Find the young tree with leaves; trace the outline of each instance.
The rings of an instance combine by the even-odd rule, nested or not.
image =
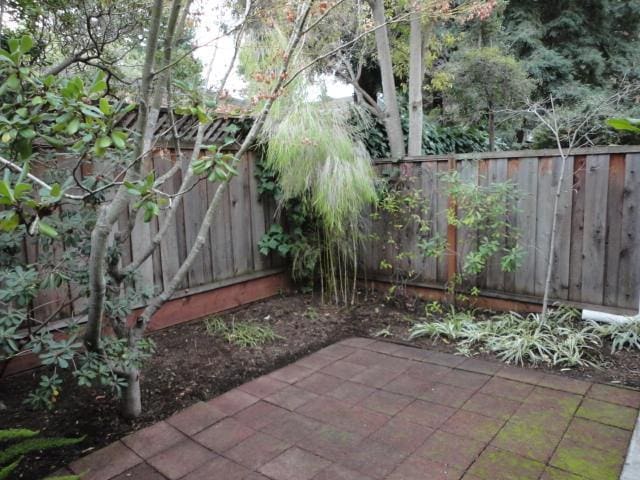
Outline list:
[[[516,108],[520,104],[524,105],[533,87],[533,83],[528,77],[521,65],[513,57],[503,54],[497,47],[485,47],[477,49],[464,50],[448,63],[446,68],[452,79],[452,86],[449,94],[455,105],[459,107],[460,112],[472,121],[477,121],[485,117],[489,134],[489,150],[494,152],[496,139],[496,117],[500,111]]]

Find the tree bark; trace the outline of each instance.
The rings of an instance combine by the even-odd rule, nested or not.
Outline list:
[[[375,30],[375,37],[379,64],[381,72],[381,76],[384,101],[384,108],[385,116],[384,121],[390,148],[391,158],[396,159],[404,158],[405,152],[404,139],[400,116],[393,70],[390,46],[384,8],[384,0],[368,0],[372,10],[375,26],[386,25]]]
[[[127,373],[127,385],[124,392],[123,399],[122,414],[125,418],[132,419],[138,417],[142,411],[141,397],[140,380],[140,374],[138,369],[133,369]]]
[[[561,170],[556,190],[554,196],[553,216],[552,217],[551,235],[549,241],[549,254],[547,260],[547,266],[543,298],[542,313],[542,318],[546,319],[547,316],[550,291],[551,280],[555,255],[555,239],[557,235],[558,225],[559,221],[558,216],[559,205],[565,174],[567,155],[560,149],[561,157]]]
[[[421,12],[416,9],[417,5],[413,4],[413,8],[417,10],[412,13],[410,23],[410,36],[409,47],[410,51],[409,72],[409,120],[408,153],[411,156],[418,156],[422,154],[423,101],[422,93],[423,67],[423,50]]]
[[[229,179],[219,185],[202,221],[195,241],[186,258],[165,289],[149,302],[130,330],[129,335],[129,348],[135,349],[138,341],[142,337],[151,318],[167,300],[169,300],[188,272],[202,248],[208,237],[209,231],[223,194],[228,186]],[[234,167],[241,161],[244,155],[253,145],[258,136],[287,76],[288,67],[293,54],[301,39],[303,29],[309,15],[311,2],[307,0],[300,6],[300,14],[290,38],[287,48],[283,55],[284,61],[282,69],[277,81],[273,88],[272,93],[266,101],[238,151],[234,156],[232,163]],[[129,375],[127,393],[131,390],[132,396],[130,401],[128,396],[125,400],[125,414],[140,414],[141,408],[136,410],[136,391],[139,398],[139,375],[134,376]]]
[[[488,123],[489,145],[489,151],[491,152],[495,151],[495,115],[492,108],[490,108],[488,114]]]
[[[85,346],[91,351],[97,351],[99,347],[104,312],[106,256],[107,251],[108,237],[114,224],[129,203],[127,190],[123,183],[117,190],[113,200],[100,208],[97,221],[91,236],[91,251],[89,261],[89,281],[90,293],[88,311],[87,327],[84,337]],[[163,6],[163,0],[155,0],[151,12],[151,23],[145,55],[140,93],[140,103],[136,127],[136,131],[139,135],[133,154],[136,161],[136,167],[128,170],[125,179],[130,180],[139,174],[144,152],[144,140],[147,136],[148,124],[148,113],[152,79],[152,72],[158,41],[160,22],[162,16]]]

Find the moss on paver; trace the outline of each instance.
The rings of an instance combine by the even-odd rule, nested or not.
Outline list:
[[[636,409],[628,407],[616,405],[596,400],[589,399],[585,399],[575,415],[609,425],[629,430],[633,430],[638,413]]]
[[[475,463],[469,468],[469,473],[484,480],[534,480],[539,478],[545,467],[542,463],[522,457],[518,455],[502,450],[490,448],[485,450]]]
[[[540,480],[584,480],[584,478],[574,474],[552,467],[548,467],[545,471]]]
[[[544,462],[548,461],[556,446],[559,442],[562,434],[556,431],[552,431],[542,422],[536,422],[510,421],[505,426],[498,434],[492,443],[495,446],[524,456],[536,460]]]
[[[624,459],[619,452],[613,451],[600,450],[565,439],[560,444],[550,463],[554,466],[571,472],[592,480],[617,480],[623,463]]]

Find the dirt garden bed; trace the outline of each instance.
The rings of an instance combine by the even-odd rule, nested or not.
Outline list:
[[[229,344],[220,337],[209,335],[204,322],[196,321],[157,332],[152,335],[157,345],[157,352],[145,368],[142,382],[144,414],[134,422],[124,421],[118,414],[118,404],[102,391],[76,387],[72,380],[67,383],[55,410],[48,412],[32,412],[21,403],[38,382],[39,372],[35,371],[3,379],[0,383],[0,428],[21,427],[40,430],[44,436],[86,436],[85,440],[77,446],[49,451],[40,458],[32,457],[24,463],[15,478],[38,479],[84,454],[108,444],[133,431],[156,422],[200,400],[207,400],[248,380],[280,367],[340,339],[352,336],[371,336],[385,329],[388,340],[404,342],[413,321],[424,312],[424,304],[415,301],[386,303],[382,297],[371,297],[352,308],[339,308],[321,305],[318,299],[308,295],[293,295],[273,298],[230,312],[221,317],[228,323],[233,319],[268,324],[282,338],[257,348],[240,348]],[[640,352],[621,352],[610,356],[606,344],[602,352],[604,363],[602,369],[588,368],[554,369],[573,377],[640,388]],[[455,352],[455,345],[420,338],[411,344],[447,352]],[[490,355],[482,354],[478,357],[490,359]]]

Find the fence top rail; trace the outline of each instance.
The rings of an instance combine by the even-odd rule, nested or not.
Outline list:
[[[374,160],[374,164],[412,163],[435,162],[443,162],[447,161],[452,157],[458,160],[506,159],[517,158],[542,157],[559,157],[561,153],[556,149],[545,149],[541,150],[498,151],[494,152],[481,152],[445,155],[411,156],[405,157],[398,161],[390,159],[378,159]],[[594,155],[617,154],[640,153],[640,145],[603,146],[584,148],[577,148],[570,151],[570,155]]]

